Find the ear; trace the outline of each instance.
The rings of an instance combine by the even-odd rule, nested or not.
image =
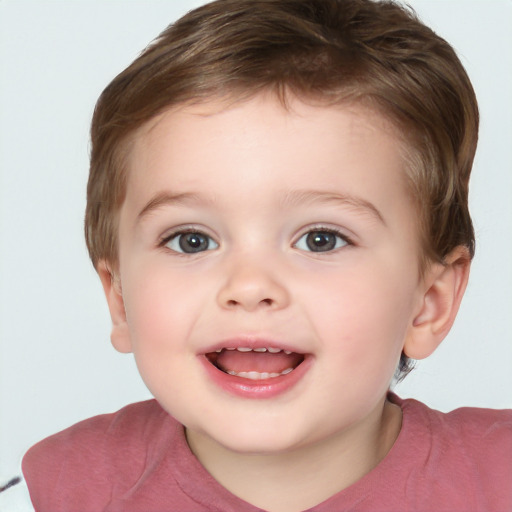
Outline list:
[[[404,345],[404,351],[407,356],[413,359],[423,359],[432,354],[448,333],[454,322],[468,282],[470,266],[470,257],[467,248],[460,246],[452,251],[445,259],[443,263],[434,263],[428,269],[422,281],[423,285],[418,310],[415,314]]]
[[[126,313],[122,293],[120,281],[110,269],[109,265],[102,259],[97,265],[97,269],[104,291],[108,305],[112,321],[111,340],[112,344],[119,352],[126,353],[132,352],[130,333],[126,317]]]

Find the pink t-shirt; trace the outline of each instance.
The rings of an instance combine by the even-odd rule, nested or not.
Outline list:
[[[39,443],[28,452],[23,461],[23,471],[36,512],[192,512],[208,511],[231,512],[255,512],[260,510],[231,494],[212,478],[189,450],[182,426],[160,408],[157,402],[153,400],[127,406],[115,414],[99,416],[82,422]],[[391,394],[389,399],[401,406],[403,413],[402,429],[396,442],[384,460],[368,474],[351,486],[309,510],[317,512],[349,511],[354,512],[444,512],[512,512],[512,411],[465,408],[446,414],[433,410],[414,400],[402,400]]]

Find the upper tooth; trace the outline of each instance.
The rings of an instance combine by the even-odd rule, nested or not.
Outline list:
[[[282,351],[289,356],[292,352],[288,350],[284,350],[279,348],[269,347],[260,347],[256,348],[242,347],[226,347],[225,350],[232,351],[236,350],[240,352],[249,352],[251,351],[263,353],[267,351],[271,353],[278,353]],[[219,349],[215,351],[219,353],[224,349]]]

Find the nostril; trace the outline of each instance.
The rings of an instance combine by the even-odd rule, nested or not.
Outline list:
[[[274,300],[270,298],[265,298],[267,299],[261,299],[259,302],[255,303],[253,307],[257,307],[258,303],[259,305],[268,306],[273,306],[275,302]],[[235,307],[243,305],[243,302],[232,299],[231,299],[226,302],[227,307]]]

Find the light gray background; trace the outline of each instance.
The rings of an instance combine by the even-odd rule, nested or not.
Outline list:
[[[109,343],[109,317],[98,278],[89,263],[81,233],[88,163],[88,128],[95,101],[101,91],[167,24],[202,1],[52,1],[0,0],[0,445],[0,481],[12,475],[24,451],[36,441],[86,417],[118,409],[125,404],[150,397],[138,376],[132,357],[116,353]],[[478,246],[469,288],[456,325],[437,353],[423,363],[397,389],[402,396],[417,398],[442,411],[461,406],[512,407],[512,0],[416,0],[410,2],[424,20],[456,47],[473,81],[481,107],[481,140],[474,169],[471,200]]]

